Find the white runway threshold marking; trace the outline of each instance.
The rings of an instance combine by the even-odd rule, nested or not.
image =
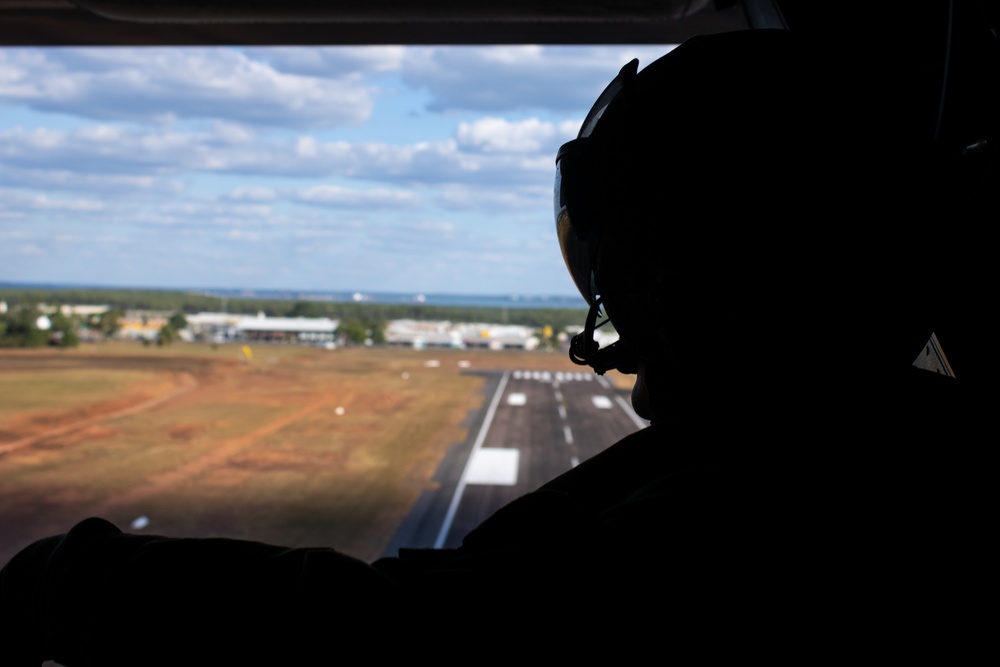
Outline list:
[[[473,446],[471,456],[463,472],[456,489],[435,543],[435,548],[442,548],[450,531],[451,526],[466,485],[467,485],[472,463],[481,449],[501,398],[510,376],[510,371],[504,373],[499,383]]]
[[[519,393],[513,392],[508,395],[507,404],[514,406],[522,406],[526,404],[526,395],[523,393]]]
[[[550,382],[557,386],[560,383],[576,381],[584,381],[588,382],[592,381],[597,377],[599,382],[600,378],[597,375],[580,372],[565,372],[559,371],[555,372],[523,370],[516,370],[512,372],[514,380],[534,380],[544,382]],[[610,388],[610,384],[606,381],[602,384],[606,388]]]
[[[474,454],[470,462],[467,484],[501,485],[512,486],[517,484],[519,456],[519,450],[507,448],[495,448],[491,447],[481,449]]]

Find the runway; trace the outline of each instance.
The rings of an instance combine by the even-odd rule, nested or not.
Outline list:
[[[645,427],[647,423],[633,412],[627,396],[605,378],[590,372],[507,371],[488,374],[485,405],[471,418],[468,441],[453,449],[442,463],[435,478],[439,488],[422,496],[385,554],[396,555],[400,547],[457,547],[468,532],[495,511],[517,497],[532,490],[606,448],[624,436]]]

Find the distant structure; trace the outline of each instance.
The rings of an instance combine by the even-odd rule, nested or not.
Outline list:
[[[162,327],[167,324],[172,313],[171,311],[148,310],[127,310],[120,321],[120,328],[117,337],[135,340],[155,341]]]
[[[102,315],[111,310],[111,305],[72,305],[62,304],[58,309],[61,314],[65,316],[77,316],[83,318]],[[43,312],[51,314],[55,312],[56,308],[43,305],[38,308]]]
[[[230,341],[244,341],[314,345],[333,348],[340,342],[339,320],[329,318],[287,317],[269,317],[261,311],[255,316],[222,312],[201,312],[185,315],[186,326],[176,333],[180,340],[219,343]],[[384,334],[386,345],[419,349],[434,348],[502,350],[506,349],[531,350],[538,348],[542,342],[533,328],[525,326],[489,323],[457,323],[450,321],[432,321],[401,319],[387,322]],[[176,312],[156,310],[127,310],[120,319],[120,327],[115,335],[119,338],[153,342]],[[66,315],[88,316],[100,315],[110,310],[109,306],[63,306]]]
[[[531,328],[523,326],[479,323],[453,323],[449,321],[421,321],[404,319],[390,321],[386,327],[385,338],[388,345],[418,348],[442,348],[465,349],[471,348],[532,350],[538,347],[540,341]]]
[[[320,345],[335,344],[339,321],[328,318],[270,318],[261,313],[254,317],[241,317],[236,324],[236,333],[238,338],[254,341],[300,343]]]
[[[246,316],[221,312],[203,312],[184,316],[188,326],[195,340],[210,342],[220,342],[237,338],[238,334],[238,323]]]
[[[518,325],[472,323],[457,325],[462,335],[463,347],[468,348],[483,348],[496,350],[511,349],[531,350],[537,348],[540,343],[539,339],[532,328]]]
[[[336,343],[339,319],[299,317],[294,318],[276,317],[267,317],[262,311],[255,316],[215,312],[203,312],[185,316],[187,324],[195,340],[215,342],[223,342],[229,340],[244,340],[262,342],[277,342],[331,346]]]
[[[416,349],[431,348],[448,348],[459,349],[463,346],[460,333],[453,328],[451,322],[445,321],[423,321],[406,319],[388,321],[385,331],[385,340],[388,345],[400,347],[411,347]]]

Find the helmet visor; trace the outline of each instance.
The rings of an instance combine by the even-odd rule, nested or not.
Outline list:
[[[554,195],[554,207],[556,230],[565,263],[576,286],[589,305],[594,306],[598,296],[594,278],[594,266],[596,258],[598,237],[593,224],[589,224],[587,206],[578,200],[583,196],[589,195],[590,188],[580,184],[590,176],[588,165],[588,140],[608,106],[620,96],[628,80],[637,75],[638,59],[633,59],[622,68],[617,76],[603,91],[586,117],[576,139],[564,144],[557,153]]]
[[[568,207],[557,202],[556,215],[556,230],[564,261],[577,288],[586,301],[588,305],[594,305],[597,297],[597,293],[593,271],[595,260],[592,254],[596,253],[596,247],[592,244],[580,239],[574,230]],[[561,178],[560,173],[557,167],[557,198]]]

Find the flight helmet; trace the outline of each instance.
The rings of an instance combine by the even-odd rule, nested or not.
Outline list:
[[[729,198],[734,208],[758,182],[753,165],[761,161],[765,144],[770,159],[788,162],[801,147],[779,140],[770,146],[771,132],[779,125],[785,135],[794,134],[801,100],[792,99],[790,82],[799,72],[788,30],[756,30],[690,39],[641,70],[637,59],[626,64],[596,100],[575,138],[557,150],[554,196],[555,227],[567,269],[589,308],[583,331],[571,339],[570,356],[575,363],[591,366],[600,375],[613,368],[626,373],[636,372],[637,355],[653,357],[664,342],[663,329],[669,328],[656,284],[684,261],[678,254],[706,241],[706,230],[697,228],[706,208],[719,207],[712,199]],[[598,258],[611,245],[624,245],[633,259],[601,275]],[[593,339],[595,328],[612,321],[621,339],[604,349]]]

